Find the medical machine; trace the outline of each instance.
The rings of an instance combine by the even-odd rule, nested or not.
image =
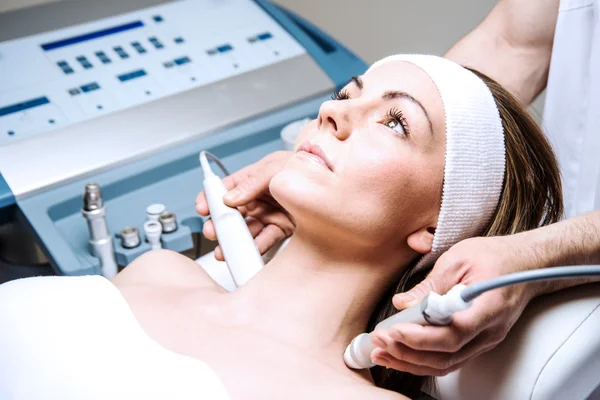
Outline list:
[[[232,172],[284,147],[279,132],[291,122],[315,117],[320,104],[352,77],[366,71],[366,64],[313,25],[288,11],[264,0],[107,0],[102,2],[66,0],[0,15],[0,261],[0,282],[18,277],[49,274],[77,275],[102,274],[109,277],[151,248],[163,248],[197,256],[203,222],[194,209],[194,198],[203,188],[203,175],[197,158],[203,149],[219,157]],[[93,211],[83,204],[92,196],[99,203]]]

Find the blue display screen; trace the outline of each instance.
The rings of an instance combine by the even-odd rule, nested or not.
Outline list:
[[[10,114],[23,111],[42,105],[51,103],[47,97],[40,97],[38,98],[19,103],[0,108],[0,117]]]
[[[133,22],[113,27],[76,36],[48,43],[42,44],[41,46],[44,51],[48,51],[91,40],[137,28],[144,26],[142,20]]]

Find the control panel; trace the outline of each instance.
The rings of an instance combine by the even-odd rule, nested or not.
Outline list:
[[[22,139],[115,112],[222,80],[303,54],[305,50],[257,4],[249,0],[182,0],[95,21],[0,43],[0,146]]]

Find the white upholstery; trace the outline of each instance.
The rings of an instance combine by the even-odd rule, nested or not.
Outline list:
[[[534,400],[559,399],[586,399],[600,384],[600,284],[587,284],[538,298],[530,304],[504,341],[493,350],[477,358],[460,370],[438,380],[439,393],[436,397],[443,400],[458,399],[530,399]]]

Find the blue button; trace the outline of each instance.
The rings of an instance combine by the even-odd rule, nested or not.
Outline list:
[[[153,45],[156,49],[160,49],[164,48],[164,45],[155,37],[150,37],[149,40]]]
[[[98,89],[101,87],[95,82],[84,85],[83,85],[80,87],[83,92],[90,92]]]
[[[103,64],[107,64],[112,62],[111,61],[106,54],[102,51],[99,51],[94,54],[100,59],[100,60]]]
[[[129,58],[129,56],[124,50],[121,46],[117,46],[112,49],[121,57],[119,58],[125,59]]]
[[[58,61],[57,64],[59,67],[68,67],[68,63],[63,60],[64,61]]]
[[[217,51],[222,53],[227,52],[233,50],[233,47],[231,45],[227,44],[225,45],[224,45],[217,47]]]
[[[182,65],[191,62],[190,58],[188,57],[181,57],[174,60],[175,64],[180,65]]]
[[[128,73],[120,75],[116,77],[122,82],[137,78],[144,76],[148,74],[142,69]]]
[[[147,50],[138,42],[132,42],[131,44],[136,50],[139,54],[143,54],[147,52]]]
[[[70,74],[74,73],[74,70],[69,67],[62,69],[65,74]]]
[[[89,69],[93,67],[91,63],[89,62],[85,56],[80,56],[76,57],[76,60],[80,62],[84,69]]]
[[[158,23],[159,23],[164,21],[163,17],[159,15],[155,15],[154,17],[153,15],[153,20]]]
[[[262,41],[263,40],[267,40],[272,38],[272,34],[268,32],[264,32],[266,33],[259,34],[257,37],[258,39]]]
[[[174,41],[177,45],[178,44],[184,43],[184,39],[181,37],[176,37],[175,39],[174,37]]]

